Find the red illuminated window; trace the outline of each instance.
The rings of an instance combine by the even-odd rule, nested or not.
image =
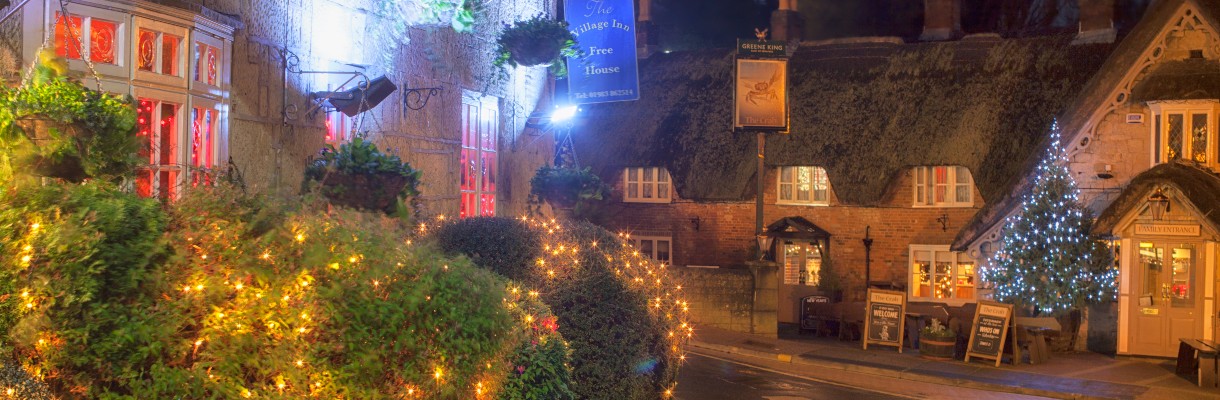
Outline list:
[[[351,140],[351,135],[350,118],[339,111],[327,112],[325,123],[326,133],[325,142],[336,146]]]
[[[116,49],[119,44],[119,23],[99,18],[70,14],[65,18],[62,13],[55,12],[55,21],[54,43],[57,55],[70,59],[81,60],[87,56],[89,60],[95,63],[116,64]]]
[[[463,97],[462,112],[462,136],[460,191],[461,195],[460,217],[483,216],[494,216],[496,207],[497,144],[498,140],[497,105],[494,98],[468,95]]]
[[[138,70],[171,76],[181,76],[180,57],[182,38],[178,36],[149,29],[140,28],[137,35],[137,66]]]
[[[138,194],[145,197],[155,197],[165,200],[174,199],[177,195],[178,176],[181,170],[178,154],[178,127],[177,114],[179,105],[154,99],[140,98],[137,105],[137,134],[148,144],[141,150],[141,156],[148,160],[148,165],[140,171],[137,177],[136,188]]]
[[[215,46],[210,45],[203,42],[196,42],[194,58],[194,71],[193,78],[195,81],[218,87],[217,81],[219,73],[219,49]]]
[[[203,107],[193,107],[192,112],[192,132],[190,165],[192,166],[190,179],[192,186],[205,185],[212,183],[209,174],[216,167],[215,151],[217,147],[216,131],[217,117],[217,110]]]

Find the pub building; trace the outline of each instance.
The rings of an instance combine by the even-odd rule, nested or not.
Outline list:
[[[734,132],[734,49],[644,53],[639,66],[641,93],[639,101],[586,105],[572,135],[579,161],[615,187],[611,202],[590,219],[628,236],[638,249],[686,277],[695,320],[706,326],[773,335],[776,324],[801,322],[801,301],[817,294],[828,301],[863,302],[867,286],[902,291],[911,307],[942,306],[959,321],[969,321],[978,302],[990,297],[977,272],[998,247],[1003,220],[1017,212],[1056,121],[1061,128],[1063,148],[1083,202],[1097,215],[1095,229],[1110,238],[1120,273],[1117,299],[1090,309],[1078,341],[1063,335],[1076,348],[1130,355],[1173,356],[1179,337],[1215,339],[1220,178],[1220,137],[1216,137],[1220,97],[1220,3],[1198,0],[1159,0],[1132,14],[1110,0],[1078,0],[1079,16],[1065,28],[1008,33],[993,26],[963,25],[960,1],[927,0],[922,24],[912,36],[801,40],[801,16],[796,1],[782,1],[772,20],[770,40],[787,41],[789,131],[766,134],[763,174],[755,173],[759,153],[754,132]],[[765,244],[765,259],[776,263],[774,277],[753,264],[759,244]],[[755,196],[762,196],[764,236],[755,235]],[[773,322],[759,319],[772,312]]]

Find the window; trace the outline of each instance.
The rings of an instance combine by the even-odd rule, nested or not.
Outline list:
[[[817,243],[786,240],[781,242],[784,271],[783,279],[785,285],[817,286],[820,281],[820,272],[823,261],[823,248]]]
[[[223,79],[222,71],[226,63],[223,50],[223,41],[213,36],[198,32],[192,32],[193,47],[190,56],[192,88],[198,91],[216,92],[220,90]]]
[[[494,216],[496,208],[496,185],[498,124],[496,119],[498,106],[495,98],[466,92],[463,97],[461,134],[462,140],[460,190],[461,196],[460,217],[485,216]]]
[[[801,166],[793,167],[780,167],[778,183],[778,204],[802,204],[823,205],[827,204],[829,191],[828,180],[824,169],[820,167]]]
[[[910,251],[911,268],[909,296],[914,300],[959,300],[973,301],[976,297],[976,262],[964,253],[949,251],[948,246],[912,245]]]
[[[82,60],[87,59],[94,63],[116,64],[119,58],[117,52],[120,46],[121,31],[119,22],[91,16],[72,14],[65,15],[57,11],[55,15],[55,28],[54,43],[57,54],[63,57],[74,60]]]
[[[325,139],[326,143],[333,145],[337,147],[341,144],[351,140],[351,118],[347,117],[342,111],[333,111],[325,113],[326,118],[325,123],[326,135]]]
[[[153,98],[139,97],[137,103],[137,134],[150,144],[142,152],[141,156],[146,158],[150,164],[138,173],[136,185],[137,193],[145,197],[155,197],[165,200],[177,199],[179,179],[182,163],[179,155],[181,139],[179,133],[178,112],[181,106],[180,104]]]
[[[1178,160],[1186,160],[1206,164],[1214,163],[1217,155],[1216,140],[1213,127],[1217,105],[1216,100],[1205,101],[1175,102],[1171,104],[1164,102],[1149,102],[1153,111],[1152,150],[1153,165]]]
[[[914,206],[947,207],[968,207],[973,206],[973,183],[971,175],[967,168],[959,166],[932,166],[928,167],[915,167],[914,172]]]
[[[185,42],[188,32],[186,28],[150,20],[145,18],[135,17],[135,32],[133,50],[133,57],[134,75],[139,80],[185,88],[187,84],[187,75],[184,70],[186,63],[186,54],[193,51]]]
[[[665,203],[670,202],[670,177],[666,169],[662,167],[634,167],[626,169],[624,174],[625,184],[624,202],[642,202]]]
[[[671,264],[671,249],[672,237],[654,237],[643,236],[639,237],[630,237],[628,241],[639,251],[641,255],[646,256],[657,262],[667,264]]]
[[[219,122],[219,110],[217,104],[194,98],[191,114],[190,164],[192,168],[188,171],[192,187],[202,184],[207,185],[212,183],[211,170],[215,169],[219,161],[218,157],[219,141],[217,135],[217,126]]]

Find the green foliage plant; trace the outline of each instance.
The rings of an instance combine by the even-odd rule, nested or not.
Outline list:
[[[956,333],[946,325],[944,324],[938,319],[933,318],[930,323],[924,326],[920,332],[921,337],[945,339],[951,340],[956,338]]]
[[[510,65],[516,67],[522,66],[527,67],[549,65],[551,71],[558,77],[567,76],[565,58],[581,56],[581,52],[577,46],[576,38],[569,29],[566,21],[556,20],[540,14],[526,20],[515,22],[511,25],[505,25],[497,40],[496,58],[492,65],[502,68]]]
[[[409,41],[409,28],[447,26],[460,33],[468,33],[474,30],[476,22],[482,18],[485,0],[376,0],[371,3],[371,12],[383,20],[375,25],[373,35],[382,43],[388,44],[388,49],[382,53],[383,61],[388,65],[392,65],[396,62],[395,57],[402,52],[393,51],[401,46],[407,45]]]
[[[382,211],[389,214],[409,212],[413,215],[415,201],[420,192],[418,188],[421,172],[413,168],[396,155],[380,151],[374,143],[358,136],[350,142],[341,144],[338,150],[329,144],[322,150],[319,156],[311,160],[305,171],[306,188],[310,182],[319,182],[323,196],[335,203],[363,210]]]
[[[510,312],[520,321],[528,340],[522,341],[515,350],[510,359],[510,369],[498,396],[499,399],[510,400],[542,399],[571,400],[577,399],[571,365],[571,351],[567,343],[559,332],[559,320],[540,298],[539,292],[523,289],[519,284],[510,284],[508,302]]]
[[[476,265],[489,269],[510,279],[521,281],[528,280],[535,274],[534,263],[542,254],[542,236],[523,220],[498,217],[473,217],[458,220],[438,226],[432,235],[441,250],[451,254],[463,254],[470,258]]]
[[[569,167],[544,165],[538,169],[531,179],[531,195],[550,204],[556,208],[571,208],[579,202],[594,200],[604,200],[609,194],[609,187],[601,181],[600,177],[595,174],[587,167],[582,169]]]
[[[484,261],[483,267],[516,274],[526,273],[517,279],[523,286],[535,288],[558,319],[558,330],[568,342],[572,351],[572,374],[578,399],[648,399],[666,396],[671,393],[683,355],[683,347],[694,330],[686,319],[687,305],[680,295],[679,285],[665,274],[664,267],[643,256],[620,236],[588,223],[560,223],[523,220],[526,224],[462,220],[449,224],[468,225],[457,229],[437,228],[433,237],[441,248],[460,251],[473,259]],[[480,249],[473,240],[457,238],[454,232],[468,232],[482,229],[477,238],[517,237],[514,243],[533,243],[532,234],[541,237],[540,249],[500,258],[484,257],[485,253],[495,251],[496,246],[487,243]],[[515,267],[502,265],[510,260],[526,263]],[[541,254],[532,261],[524,260],[525,254]]]
[[[7,255],[0,258],[0,327],[2,350],[17,357],[6,361],[25,369],[36,378],[46,378],[54,391],[70,397],[91,396],[98,392],[129,385],[150,367],[164,362],[164,342],[154,339],[170,335],[182,326],[172,309],[138,306],[152,302],[156,294],[144,290],[157,280],[158,270],[170,254],[163,237],[166,219],[158,201],[121,192],[101,180],[79,185],[6,186],[0,194],[0,253]]]
[[[23,171],[78,182],[88,178],[97,178],[114,181],[131,176],[140,161],[138,154],[142,142],[136,134],[136,112],[131,96],[121,97],[88,89],[68,77],[64,61],[49,50],[39,52],[40,61],[26,77],[20,86],[12,88],[0,87],[0,157],[0,161],[10,164],[2,168],[10,173]]]

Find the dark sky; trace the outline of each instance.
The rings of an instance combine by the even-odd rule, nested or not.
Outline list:
[[[702,48],[734,46],[737,38],[752,38],[754,28],[769,27],[770,13],[776,8],[777,0],[653,0],[653,13],[661,49],[678,51]],[[922,29],[923,13],[923,0],[799,0],[798,8],[805,20],[804,37],[808,40],[865,36],[897,36],[912,40],[918,37]],[[1022,36],[1075,31],[1078,17],[1077,0],[962,0],[962,26],[965,33],[995,32],[1005,36]],[[1116,0],[1115,23],[1121,35],[1136,22],[1151,0]]]

